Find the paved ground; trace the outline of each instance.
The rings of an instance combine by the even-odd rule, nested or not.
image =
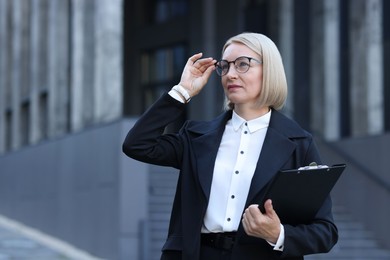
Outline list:
[[[64,255],[27,237],[18,232],[7,229],[3,227],[0,227],[0,260],[51,260],[60,260],[71,259]]]
[[[0,215],[0,260],[101,260],[64,242],[33,229]]]

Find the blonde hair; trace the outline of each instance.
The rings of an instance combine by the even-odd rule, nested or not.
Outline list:
[[[259,98],[259,104],[261,107],[268,106],[276,110],[282,109],[287,97],[287,83],[282,59],[278,49],[273,41],[263,34],[246,32],[232,37],[227,40],[222,50],[222,55],[228,46],[233,43],[240,43],[245,45],[260,56],[262,58],[263,74],[262,89]],[[233,103],[225,97],[225,110],[234,109],[234,103]]]

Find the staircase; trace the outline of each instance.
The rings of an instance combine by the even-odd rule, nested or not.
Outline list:
[[[149,185],[149,218],[147,231],[149,234],[147,243],[148,251],[143,260],[157,260],[160,258],[161,248],[167,236],[169,220],[178,174],[175,170],[165,167],[151,166]],[[352,216],[346,211],[344,207],[335,205],[333,209],[335,221],[339,231],[339,241],[329,253],[306,256],[305,260],[390,260],[390,250],[386,250],[380,247],[377,243],[374,236],[360,223],[353,220]]]
[[[390,260],[390,250],[386,250],[380,247],[377,243],[374,236],[360,223],[353,220],[352,216],[346,212],[345,208],[340,206],[334,206],[333,210],[335,222],[339,230],[339,241],[329,253],[306,256],[304,260]]]

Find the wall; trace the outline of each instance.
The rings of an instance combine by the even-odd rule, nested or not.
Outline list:
[[[90,129],[52,141],[46,142],[4,155],[0,159],[0,213],[72,244],[97,256],[109,259],[138,259],[140,245],[140,224],[147,216],[147,193],[148,167],[128,158],[122,154],[121,147],[124,136],[133,124],[133,120],[125,120]]]
[[[32,1],[14,0],[1,0],[0,6],[0,154],[51,138],[57,138],[71,132],[78,131],[86,127],[104,122],[110,122],[121,117],[122,113],[122,0],[98,0],[94,1],[72,0],[36,0]]]

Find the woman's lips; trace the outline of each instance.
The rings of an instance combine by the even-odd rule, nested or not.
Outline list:
[[[241,88],[241,86],[232,84],[231,84],[227,86],[227,88],[230,92],[230,90],[235,90]]]

